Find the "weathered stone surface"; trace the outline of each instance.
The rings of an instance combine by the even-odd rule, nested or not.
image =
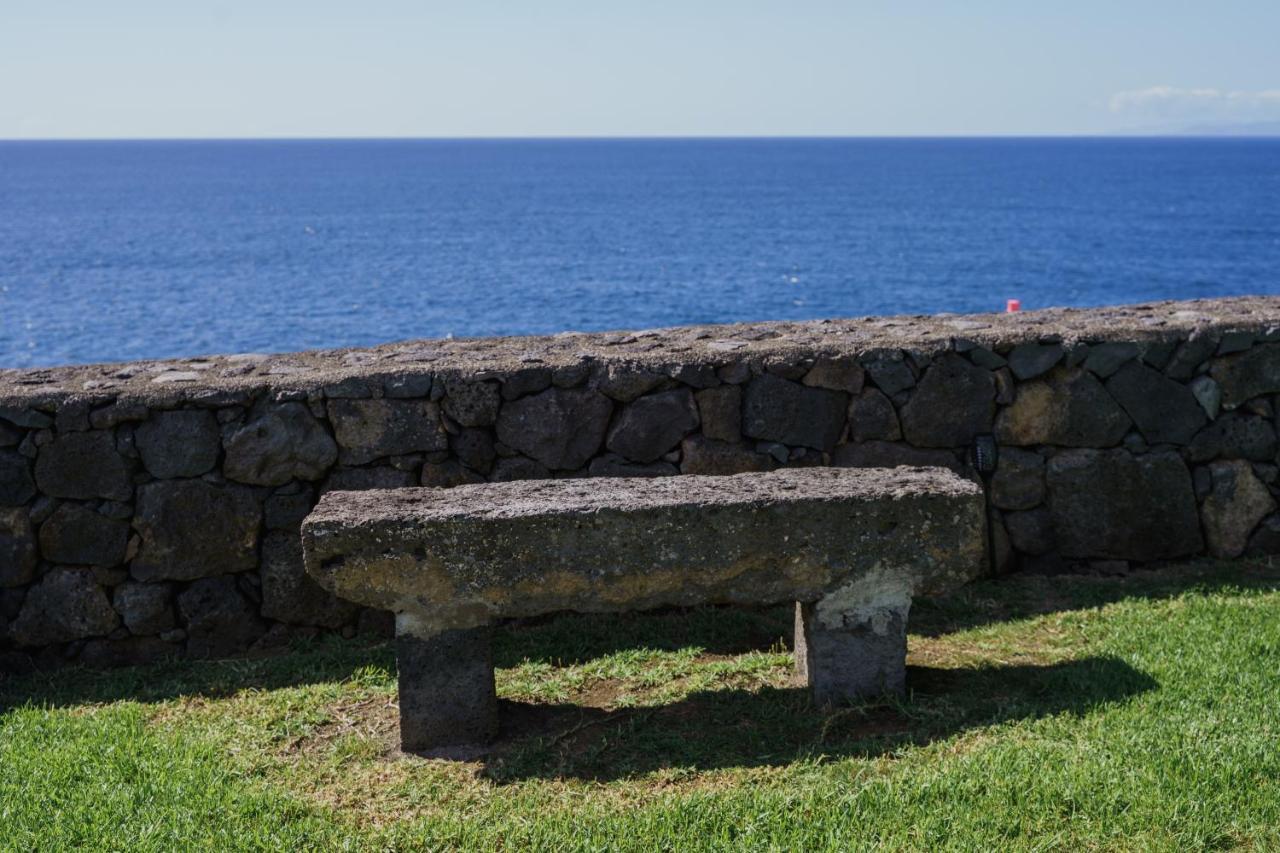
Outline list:
[[[1185,444],[1206,424],[1207,418],[1203,408],[1186,385],[1169,379],[1159,372],[1136,361],[1131,361],[1118,370],[1106,383],[1106,390],[1121,405],[1148,442]]]
[[[908,442],[922,447],[955,447],[969,445],[977,435],[991,432],[996,409],[995,398],[995,381],[990,371],[974,366],[958,355],[948,354],[936,360],[925,372],[918,386],[901,412],[902,432]]]
[[[1138,358],[1141,353],[1140,349],[1136,344],[1127,342],[1104,342],[1090,347],[1087,355],[1083,363],[1085,369],[1104,379],[1110,377],[1123,365]]]
[[[40,448],[35,468],[36,480],[41,492],[54,497],[85,499],[102,498],[117,500],[130,500],[134,491],[128,463],[117,450],[113,436],[109,432],[94,431],[62,435]]]
[[[468,428],[462,430],[458,435],[450,437],[450,445],[453,453],[468,467],[481,473],[488,473],[496,457],[493,434],[487,429]]]
[[[1220,386],[1209,376],[1203,375],[1194,378],[1188,385],[1190,391],[1205,412],[1207,417],[1211,420],[1215,419],[1220,411],[1222,394]]]
[[[636,463],[616,454],[609,453],[595,459],[590,464],[588,471],[591,477],[640,477],[671,476],[679,473],[675,465],[665,461],[658,461],[647,463]]]
[[[171,600],[172,591],[169,584],[128,582],[115,588],[113,596],[114,609],[120,614],[126,628],[134,635],[157,635],[175,628],[175,620]]]
[[[769,454],[758,452],[744,445],[712,440],[699,436],[692,436],[682,441],[680,474],[726,475],[773,470],[778,464]]]
[[[519,456],[500,459],[495,465],[490,475],[490,481],[495,482],[506,482],[522,480],[538,480],[552,478],[552,472],[545,466],[534,460]]]
[[[148,472],[158,478],[196,477],[210,471],[217,462],[221,439],[218,425],[214,414],[207,410],[158,411],[135,429],[135,445]]]
[[[112,608],[105,592],[88,569],[57,569],[49,572],[29,590],[17,618],[10,627],[10,635],[19,646],[39,646],[108,634],[119,625],[119,617]]]
[[[293,402],[273,406],[227,438],[224,444],[226,453],[222,471],[229,479],[257,485],[282,485],[294,479],[318,480],[337,459],[337,445],[304,404]],[[334,401],[331,405],[357,405],[374,401]]]
[[[682,389],[643,396],[624,406],[614,420],[606,439],[606,448],[635,462],[646,463],[655,461],[679,444],[683,437],[697,428],[700,422],[692,391]]]
[[[4,421],[0,419],[0,448],[16,446],[21,442],[24,435],[20,430]]]
[[[741,440],[742,400],[742,389],[736,385],[723,385],[696,392],[695,397],[701,424],[701,432],[707,439],[735,443]]]
[[[1273,556],[1280,555],[1280,515],[1273,515],[1263,520],[1255,530],[1250,539],[1246,549],[1246,554],[1253,556]]]
[[[874,384],[884,393],[890,397],[913,386],[915,382],[915,377],[910,368],[903,359],[879,359],[867,363],[865,367],[866,373]]]
[[[187,580],[253,568],[257,562],[256,548],[261,517],[261,506],[250,490],[235,486],[220,486],[201,481],[158,481],[140,487],[134,527],[141,534],[141,548],[131,567],[134,578],[142,581],[169,580]]]
[[[530,616],[557,611],[604,612],[709,603],[761,604],[791,600],[828,602],[819,608],[831,616],[867,605],[906,604],[912,595],[946,590],[981,573],[985,567],[985,503],[979,486],[942,470],[858,471],[812,468],[732,477],[628,479],[574,479],[376,493],[332,493],[324,497],[302,527],[307,570],[322,586],[350,601],[399,613],[398,633],[425,637],[442,630],[480,626],[496,618]]]
[[[264,507],[264,521],[267,528],[275,530],[297,530],[315,502],[315,497],[311,489],[305,488],[292,491],[280,491],[273,494],[266,500]]]
[[[496,694],[490,634],[488,626],[461,630],[446,631],[426,639],[404,634],[397,637],[396,650],[399,691],[401,749],[406,752],[423,753],[439,748],[484,744],[497,735],[499,728],[499,709]]]
[[[493,381],[467,382],[445,381],[446,395],[443,400],[443,407],[446,414],[464,427],[478,427],[492,425],[496,420],[501,402],[499,384]]]
[[[338,490],[359,490],[400,488],[415,485],[417,479],[413,473],[386,466],[375,466],[364,468],[334,468],[321,486],[321,493]]]
[[[522,368],[514,371],[502,379],[502,396],[504,400],[513,400],[542,391],[550,387],[552,379],[550,370],[545,368]]]
[[[465,467],[455,460],[447,460],[441,463],[425,463],[420,476],[420,485],[430,487],[447,488],[468,483],[477,483],[486,481],[483,475]]]
[[[71,503],[62,503],[41,526],[39,533],[40,550],[46,560],[57,563],[109,567],[118,565],[124,561],[130,526],[126,522],[110,519],[84,506]]]
[[[1010,447],[999,449],[997,468],[991,479],[990,498],[994,506],[1008,510],[1025,510],[1036,506],[1042,502],[1045,495],[1044,472],[1044,459],[1037,453]]]
[[[1210,368],[1210,374],[1222,388],[1222,404],[1228,408],[1233,408],[1259,395],[1280,392],[1280,342],[1257,345],[1245,352],[1214,359]]]
[[[629,402],[649,392],[666,381],[667,377],[660,373],[633,367],[625,364],[608,364],[596,380],[596,386],[599,391],[619,402]]]
[[[448,445],[448,437],[441,422],[439,406],[429,400],[335,400],[328,403],[329,416],[339,448],[339,458],[345,465],[360,465],[380,458],[412,453],[445,450]]]
[[[26,509],[10,509],[0,508],[0,589],[20,586],[29,582],[33,576],[38,559],[38,555],[35,535]]]
[[[834,447],[841,434],[849,395],[821,388],[811,388],[767,374],[753,379],[746,387],[743,408],[743,433],[749,437],[829,451]]]
[[[502,443],[523,453],[550,469],[570,470],[582,467],[594,456],[602,444],[613,406],[608,397],[589,389],[564,389],[556,387],[506,404],[502,407],[497,424],[497,436]]]
[[[1063,358],[1065,351],[1060,344],[1044,344],[1029,342],[1014,347],[1007,359],[1009,368],[1018,379],[1025,381],[1042,375],[1057,365]]]
[[[846,615],[839,619],[822,618],[822,603],[798,603],[796,607],[794,638],[796,671],[798,676],[811,686],[814,700],[819,704],[843,702],[855,697],[896,696],[905,692],[908,605],[881,604],[851,619]]]
[[[1212,490],[1201,506],[1201,517],[1209,550],[1214,556],[1227,558],[1240,556],[1244,551],[1250,536],[1260,521],[1276,509],[1276,502],[1266,487],[1255,475],[1249,462],[1241,460],[1214,462],[1210,467],[1212,478]]]
[[[1176,348],[1171,359],[1164,369],[1167,375],[1176,380],[1186,380],[1193,376],[1202,363],[1215,353],[1218,343],[1218,338],[1197,331],[1193,333]]]
[[[1154,560],[1194,554],[1203,548],[1190,473],[1178,454],[1168,452],[1134,456],[1123,450],[1089,450],[1069,450],[1052,457],[1046,467],[1046,480],[1057,545],[1062,555],[1069,558],[1100,558]]]
[[[848,407],[849,435],[851,442],[861,442],[875,440],[895,441],[901,439],[902,433],[897,413],[891,401],[881,392],[872,388],[866,388],[859,397],[853,398]]]
[[[802,382],[806,386],[823,388],[855,395],[861,392],[865,381],[865,370],[852,358],[837,359],[821,358],[814,365],[803,377]]]
[[[1048,509],[1041,507],[1029,510],[1005,513],[1004,522],[1012,547],[1018,552],[1035,556],[1043,555],[1053,550],[1055,543],[1053,519]]]
[[[263,539],[261,567],[262,597],[261,613],[264,617],[293,624],[338,628],[354,619],[357,608],[351,603],[342,601],[319,587],[305,572],[300,538],[296,534],[270,533]]]
[[[1030,381],[1020,386],[1014,403],[1000,412],[995,422],[995,434],[1000,444],[1023,446],[1044,444],[1071,447],[1110,447],[1119,443],[1130,426],[1130,418],[1092,374],[1079,369],[1058,368],[1045,378]]]
[[[27,460],[18,453],[10,451],[0,451],[0,505],[17,506],[23,505],[36,495],[36,486]]]
[[[1269,420],[1262,417],[1236,412],[1227,412],[1199,432],[1192,440],[1187,450],[1187,457],[1194,462],[1203,462],[1221,458],[1266,461],[1273,459],[1277,451],[1276,434]]]
[[[258,616],[253,606],[238,589],[234,578],[226,576],[199,579],[177,596],[178,611],[186,627],[188,656],[194,658],[213,658],[226,657],[248,649],[266,630],[266,626]]]
[[[913,447],[909,445],[878,441],[870,441],[858,444],[849,444],[838,446],[832,456],[831,464],[836,467],[859,468],[894,468],[903,466],[914,467],[944,467],[958,472],[961,467],[955,456],[947,450],[936,449],[932,450]]]

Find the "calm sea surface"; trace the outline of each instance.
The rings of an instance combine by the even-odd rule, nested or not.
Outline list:
[[[868,314],[999,310],[1010,296],[1029,308],[1280,291],[1280,140],[839,140],[379,141],[0,143],[0,367],[367,344],[414,337],[527,333]]]

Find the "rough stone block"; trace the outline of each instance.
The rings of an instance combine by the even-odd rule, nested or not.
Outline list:
[[[684,437],[698,427],[700,421],[693,394],[688,388],[642,396],[624,406],[615,418],[606,438],[606,448],[634,462],[652,463],[677,446]]]
[[[0,589],[22,586],[32,579],[38,560],[38,554],[35,535],[27,510],[0,508]]]
[[[990,497],[993,505],[1006,510],[1025,510],[1039,505],[1045,497],[1044,472],[1044,458],[1035,452],[1010,447],[999,450],[997,468],[991,478]]]
[[[1092,374],[1079,369],[1059,368],[1046,377],[1021,384],[1013,403],[998,414],[995,425],[995,434],[1000,444],[1021,446],[1040,445],[1055,445],[1067,447],[1111,447],[1120,443],[1131,424],[1130,418]]]
[[[839,703],[861,698],[902,695],[905,691],[906,673],[907,625],[911,597],[890,594],[883,597],[868,594],[855,606],[823,600],[815,603],[797,603],[794,634],[795,662],[797,673],[810,687],[814,700],[820,704]]]
[[[675,465],[665,461],[657,461],[649,463],[636,463],[616,454],[606,454],[591,461],[588,471],[591,477],[638,477],[671,476],[679,473]]]
[[[873,360],[865,364],[866,373],[874,384],[885,394],[891,397],[915,385],[915,377],[909,365],[901,358],[885,358]]]
[[[1064,348],[1059,344],[1042,344],[1035,342],[1027,342],[1014,347],[1007,357],[1008,367],[1019,380],[1028,380],[1046,373],[1060,362],[1065,354]]]
[[[909,443],[923,447],[960,447],[970,445],[977,435],[991,433],[996,409],[994,377],[990,371],[973,365],[958,355],[946,354],[934,362],[925,372],[915,391],[901,412],[901,430]]]
[[[340,449],[339,458],[345,465],[360,465],[381,458],[417,452],[428,452],[448,449],[448,437],[441,421],[439,405],[430,401],[381,399],[377,400],[333,400],[328,403],[329,417]]]
[[[1212,479],[1212,490],[1201,506],[1201,516],[1210,553],[1217,557],[1230,558],[1237,557],[1245,551],[1250,536],[1261,520],[1276,509],[1277,503],[1264,484],[1256,477],[1250,464],[1242,460],[1214,462],[1210,467]]]
[[[1280,392],[1280,343],[1259,344],[1244,352],[1215,359],[1210,368],[1210,375],[1222,387],[1222,404],[1228,408],[1233,408],[1259,395]]]
[[[1063,557],[1147,560],[1164,559],[1198,553],[1203,547],[1190,472],[1178,454],[1167,452],[1133,456],[1125,450],[1075,450],[1059,453],[1046,464],[1046,480],[1057,545]]]
[[[839,439],[843,429],[845,411],[849,395],[821,388],[811,388],[767,373],[752,380],[746,387],[743,409],[743,433],[749,437],[830,452]]]
[[[304,404],[293,402],[271,406],[243,427],[231,433],[224,443],[226,454],[222,471],[229,479],[257,485],[282,485],[294,479],[318,480],[337,459],[337,449],[333,439]]]
[[[128,463],[118,451],[112,434],[103,430],[62,435],[40,448],[35,468],[36,480],[42,493],[55,497],[82,499],[102,498],[125,501],[133,496],[133,484]]]
[[[118,565],[124,561],[130,526],[125,522],[108,518],[84,506],[72,503],[62,503],[41,526],[39,533],[40,550],[45,559],[51,562],[77,565],[110,567]]]
[[[221,576],[198,580],[177,596],[178,611],[187,629],[187,656],[194,658],[215,658],[226,657],[247,650],[266,630],[266,626],[258,616],[256,610],[240,591],[233,577]]]
[[[854,359],[847,357],[838,359],[820,358],[804,376],[802,382],[805,386],[824,388],[856,395],[862,391],[865,379],[865,371]]]
[[[354,619],[357,607],[337,598],[319,587],[305,572],[301,542],[297,533],[271,533],[264,537],[260,572],[262,587],[262,615],[266,618],[293,624],[338,628]]]
[[[848,407],[849,437],[852,442],[862,442],[874,440],[896,441],[902,438],[902,434],[899,419],[891,401],[881,392],[872,388],[866,388],[859,397],[853,398]]]
[[[448,460],[438,463],[428,462],[424,464],[420,477],[420,485],[429,487],[448,488],[468,483],[479,483],[485,481],[485,477],[477,472],[470,470],[455,460]]]
[[[1147,441],[1153,444],[1165,443],[1186,444],[1207,423],[1207,417],[1203,408],[1190,389],[1185,385],[1168,378],[1161,373],[1136,361],[1131,361],[1118,370],[1106,383],[1105,388],[1124,409]]]
[[[581,468],[595,455],[603,442],[613,406],[609,398],[591,389],[565,389],[556,387],[507,403],[500,411],[497,424],[497,437],[504,444],[530,457],[550,469],[571,470]]]
[[[13,451],[0,451],[0,505],[19,506],[24,505],[36,495],[36,487],[27,459]]]
[[[681,443],[680,473],[695,475],[730,475],[751,472],[772,471],[778,464],[769,454],[759,452],[740,444],[713,440],[699,436],[690,436]]]
[[[1194,462],[1203,462],[1221,458],[1232,459],[1247,459],[1255,461],[1267,461],[1275,458],[1277,450],[1276,434],[1269,420],[1261,417],[1240,412],[1227,412],[1199,432],[1192,440],[1187,450],[1187,458]]]
[[[21,610],[10,628],[10,635],[19,646],[33,647],[109,634],[119,625],[119,616],[112,607],[104,589],[95,581],[89,569],[57,569],[47,573],[28,591]]]
[[[148,472],[158,478],[196,477],[210,471],[217,462],[221,441],[219,426],[213,412],[206,410],[158,411],[135,429],[135,445]]]
[[[492,425],[496,420],[501,401],[499,384],[493,381],[465,382],[445,381],[446,394],[442,402],[445,413],[463,427],[478,427]]]
[[[141,535],[140,551],[130,567],[133,577],[140,581],[171,580],[188,580],[254,568],[257,562],[256,549],[261,518],[261,506],[250,490],[235,486],[220,486],[197,480],[156,481],[140,487],[134,527]]]
[[[113,596],[113,606],[122,618],[126,628],[135,635],[159,635],[174,628],[175,624],[171,598],[171,588],[169,584],[128,582],[115,588]]]
[[[431,753],[440,749],[445,756],[458,754],[450,751],[485,744],[498,735],[499,721],[491,647],[491,630],[487,627],[445,631],[423,639],[406,630],[397,630],[396,652],[399,687],[400,727],[402,750],[413,753]]]
[[[742,390],[736,385],[723,385],[712,388],[700,390],[695,395],[701,426],[702,435],[711,440],[738,443],[741,439],[741,411]]]
[[[602,393],[619,402],[629,402],[649,392],[667,381],[667,377],[660,373],[643,369],[622,363],[610,363],[603,368],[596,380],[595,387]]]

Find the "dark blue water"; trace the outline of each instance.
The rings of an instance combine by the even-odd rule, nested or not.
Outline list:
[[[1280,140],[1112,140],[362,141],[0,143],[0,367],[365,344],[413,337],[498,334],[885,313],[1000,310],[1006,297],[1019,297],[1027,308],[1280,291]]]

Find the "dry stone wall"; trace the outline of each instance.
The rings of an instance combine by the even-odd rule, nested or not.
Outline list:
[[[387,617],[328,596],[302,573],[300,522],[325,491],[560,477],[726,474],[799,466],[943,465],[983,483],[989,503],[991,571],[1115,568],[1172,558],[1280,553],[1277,407],[1280,403],[1280,298],[1246,298],[1000,315],[870,318],[519,338],[405,342],[369,349],[0,371],[0,669],[78,661],[93,665],[125,664],[173,656],[211,657],[269,648],[322,631],[387,633]]]

